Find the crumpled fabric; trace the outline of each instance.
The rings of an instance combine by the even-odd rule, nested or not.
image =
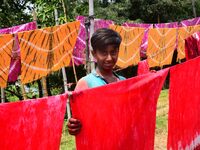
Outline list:
[[[188,19],[181,21],[179,26],[181,27],[185,27],[190,26],[199,25],[200,23],[200,17],[195,17],[197,18]]]
[[[67,95],[59,95],[57,96],[47,97],[38,99],[34,99],[18,102],[0,104],[0,133],[1,137],[0,144],[0,149],[3,150],[14,150],[12,149],[19,150],[59,150],[62,132],[62,129],[64,120],[64,116],[66,108],[66,103]]]
[[[31,22],[24,24],[16,26],[10,27],[11,28],[0,29],[0,34],[16,34],[15,37],[15,43],[12,50],[12,55],[10,67],[9,72],[8,81],[11,82],[15,82],[17,79],[20,73],[21,69],[21,63],[20,50],[18,38],[16,33],[24,31],[33,30],[37,28],[37,25],[35,21]]]
[[[152,73],[145,75],[139,76],[125,80],[99,87],[85,90],[77,92],[73,92],[73,94],[70,98],[70,103],[72,111],[72,116],[80,120],[82,124],[82,128],[80,133],[76,137],[76,146],[77,150],[130,150],[134,149],[139,150],[154,150],[154,142],[156,111],[156,106],[159,95],[163,84],[168,72],[168,68],[160,71],[156,73]]]
[[[199,92],[200,86],[200,77],[199,79],[200,71],[200,57],[198,57],[185,62],[175,66],[171,68],[170,73],[170,79],[169,100],[169,104],[168,127],[168,150],[180,150],[185,149],[189,150],[200,149],[200,117],[199,119],[200,113],[200,96]]]
[[[191,36],[186,39],[185,40],[185,48],[186,60],[192,59],[200,55],[200,32],[195,32],[195,33],[191,35]]]
[[[148,63],[146,59],[144,60],[139,62],[138,65],[137,71],[137,75],[141,75],[145,74],[150,73],[150,71]]]

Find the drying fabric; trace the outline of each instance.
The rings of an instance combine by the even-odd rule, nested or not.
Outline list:
[[[86,55],[85,57],[86,41],[86,32],[85,23],[84,25],[86,17],[82,16],[77,16],[76,19],[77,20],[81,22],[81,24],[77,40],[75,46],[73,53],[73,55],[74,61],[76,65],[84,64],[85,63],[85,59]],[[94,31],[95,31],[100,28],[107,28],[110,26],[108,25],[114,24],[114,22],[110,20],[96,19],[94,19]],[[89,35],[91,33],[88,33],[88,37]]]
[[[72,111],[72,116],[75,118],[80,119],[82,126],[81,132],[76,136],[76,146],[77,150],[130,150],[134,149],[141,150],[153,150],[154,146],[154,142],[156,111],[156,105],[159,94],[164,81],[169,70],[162,70],[162,71],[125,80],[99,87],[73,93],[70,103]]]
[[[200,17],[196,17],[196,18],[184,20],[180,22],[180,26],[183,27],[191,26],[198,25],[200,24]]]
[[[153,28],[155,29],[150,29],[149,33],[148,42],[147,55],[147,59],[149,66],[149,67],[153,67],[158,66],[162,67],[162,66],[171,64],[173,53],[176,47],[176,34],[177,30],[174,28]]]
[[[168,23],[164,23],[154,24],[154,27],[157,28],[177,28],[178,26],[178,22],[172,22]]]
[[[189,37],[185,40],[185,48],[186,60],[188,60],[196,57],[200,55],[200,32],[195,32],[194,34]]]
[[[11,82],[15,82],[17,79],[20,73],[21,66],[20,53],[19,42],[17,36],[17,34],[15,38],[15,43],[13,48],[12,51],[12,55],[11,62],[10,66],[9,73],[8,81]],[[36,29],[37,26],[35,20],[34,22],[30,22],[25,24],[20,25],[11,27],[10,28],[0,29],[0,34],[15,34],[19,32],[24,31],[32,30]]]
[[[45,76],[50,73],[58,70],[65,66],[69,66],[71,59],[72,54],[77,37],[80,24],[80,22],[72,22],[70,23],[61,25],[42,29],[39,29],[27,32],[23,32],[18,34],[21,51],[21,60],[22,64],[21,73],[21,79],[23,84],[28,83],[41,78],[41,77]]]
[[[200,113],[200,96],[199,92],[200,86],[200,77],[199,79],[200,72],[199,67],[200,69],[200,57],[193,59],[181,64],[174,66],[170,71],[170,83],[169,98],[169,102],[168,137],[168,150],[189,150],[200,149],[200,117],[199,119]]]
[[[142,60],[144,61],[140,61],[138,64],[137,75],[141,75],[146,74],[150,72],[149,67],[147,60]]]
[[[59,150],[60,143],[62,131],[62,128],[64,120],[64,116],[66,108],[66,95],[60,95],[58,96],[47,97],[45,98],[28,100],[19,102],[9,103],[0,104],[0,133],[1,137],[0,144],[1,150],[47,150]]]
[[[0,37],[0,87],[6,87],[8,78],[9,71],[11,59],[11,55],[14,43],[14,35],[12,34],[1,34]]]
[[[145,28],[145,30],[144,37],[143,37],[140,51],[140,55],[142,58],[146,58],[146,51],[148,44],[148,33],[150,28],[153,28],[153,24],[149,24],[137,23],[129,23],[127,22],[123,24],[123,26],[130,27],[138,27]]]
[[[185,58],[185,39],[192,35],[194,33],[198,31],[200,31],[200,25],[195,25],[197,26],[192,26],[182,27],[178,28],[178,45],[177,49],[178,53],[178,57],[176,57],[180,60],[184,58]]]
[[[144,35],[145,29],[143,28],[139,28],[119,26],[111,25],[110,28],[116,31],[121,35],[122,39],[122,41],[120,45],[119,51],[119,55],[118,60],[116,64],[117,66],[121,68],[125,68],[132,65],[137,65],[140,60],[140,48],[142,40]]]

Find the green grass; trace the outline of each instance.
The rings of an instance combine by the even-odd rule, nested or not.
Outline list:
[[[164,150],[166,149],[167,139],[167,126],[168,108],[168,90],[162,90],[160,94],[157,106],[156,126],[155,140],[155,144],[154,149],[157,150]],[[74,136],[70,136],[67,131],[66,126],[66,122],[63,128],[62,138],[61,141],[60,150],[75,150],[75,141]]]

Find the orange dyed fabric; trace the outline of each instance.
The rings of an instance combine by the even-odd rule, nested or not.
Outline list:
[[[65,66],[69,66],[71,58],[75,43],[77,38],[78,32],[80,26],[80,22],[72,22],[70,23],[61,25],[42,29],[32,30],[34,31],[23,32],[18,34],[21,51],[21,60],[22,64],[21,73],[21,79],[23,84],[39,79],[44,76],[45,76],[53,71],[56,71]]]
[[[200,31],[200,25],[194,25],[196,26],[192,26],[182,27],[178,28],[178,48],[177,46],[178,54],[178,59],[180,60],[184,58],[185,58],[185,39],[192,35],[194,33],[198,31]]]
[[[0,35],[0,87],[6,87],[7,83],[8,77],[10,66],[11,59],[11,55],[14,43],[14,35],[12,34],[4,34]]]
[[[143,28],[134,27],[130,27],[118,26],[113,25],[109,27],[116,31],[121,35],[122,39],[122,41],[120,47],[118,60],[116,65],[121,68],[125,68],[132,65],[137,65],[140,60],[140,48],[145,29]]]
[[[176,28],[157,28],[153,29],[150,29],[149,32],[148,42],[147,55],[147,60],[150,68],[151,67],[158,66],[162,67],[163,65],[167,65],[171,64],[173,53],[176,47],[176,32],[177,32]]]

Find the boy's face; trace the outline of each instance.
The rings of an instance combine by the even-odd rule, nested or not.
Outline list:
[[[92,51],[93,55],[97,62],[97,65],[99,69],[103,69],[105,71],[111,71],[115,65],[117,61],[119,52],[118,46],[117,48],[115,45],[108,45],[105,49],[101,50],[97,50],[99,49]]]

